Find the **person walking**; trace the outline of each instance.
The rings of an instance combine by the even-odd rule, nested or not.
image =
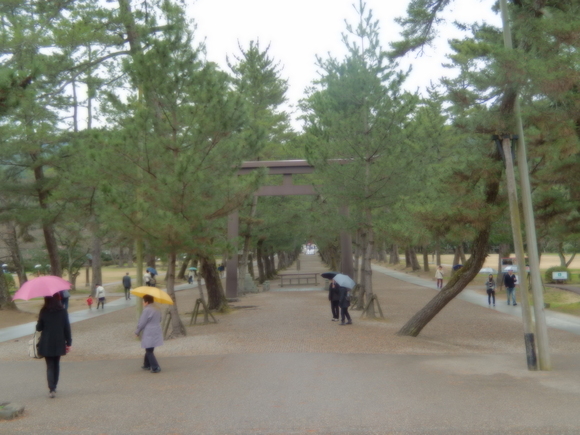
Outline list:
[[[98,309],[100,305],[104,311],[105,296],[105,292],[104,287],[100,284],[96,284],[95,296],[97,300],[97,305],[96,309],[98,310]]]
[[[131,278],[129,275],[129,273],[126,273],[125,277],[124,275],[122,281],[124,288],[125,294],[125,298],[126,300],[130,300],[130,291],[132,283],[131,282]]]
[[[486,284],[486,289],[488,297],[488,305],[491,306],[493,300],[493,305],[495,308],[495,292],[496,284],[494,278],[492,274],[489,274],[488,278],[485,284]]]
[[[39,317],[36,326],[36,331],[42,332],[38,345],[38,351],[45,359],[47,370],[47,378],[50,398],[56,397],[56,391],[59,379],[60,367],[60,357],[68,353],[72,345],[72,337],[70,324],[68,314],[62,305],[59,294],[49,297],[44,297],[44,304],[39,313]]]
[[[145,349],[144,364],[141,369],[149,370],[153,373],[159,373],[161,369],[154,354],[154,348],[163,345],[163,338],[161,324],[161,312],[153,305],[154,299],[152,295],[143,295],[143,311],[140,317],[135,333],[137,337],[142,331],[141,342],[141,347]]]
[[[509,270],[507,274],[504,275],[504,284],[506,288],[507,298],[507,304],[510,305],[510,297],[513,302],[513,306],[517,306],[515,292],[515,287],[517,283],[517,277],[514,275],[512,270]]]
[[[346,288],[341,286],[339,289],[339,304],[341,311],[341,323],[338,325],[353,324],[349,313],[348,312],[348,308],[350,305],[350,290]],[[349,320],[345,324],[345,319]]]
[[[331,304],[332,321],[339,321],[339,304],[340,300],[339,289],[339,285],[332,280],[329,285],[329,295],[328,297]]]
[[[439,265],[436,270],[435,274],[436,284],[438,289],[442,289],[443,285],[443,280],[444,274],[443,269],[441,265]]]
[[[151,274],[147,271],[146,271],[143,277],[143,281],[146,286],[151,286],[150,281],[151,283]]]
[[[61,303],[64,309],[67,310],[68,310],[69,303],[70,293],[68,290],[64,290],[60,292]]]

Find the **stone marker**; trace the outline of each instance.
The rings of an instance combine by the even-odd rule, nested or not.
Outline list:
[[[0,419],[9,420],[17,417],[24,413],[25,406],[15,403],[5,402],[0,404]]]

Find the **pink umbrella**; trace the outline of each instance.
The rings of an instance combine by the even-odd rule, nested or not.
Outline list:
[[[35,278],[23,284],[17,292],[13,295],[13,300],[17,299],[28,300],[39,297],[52,296],[60,291],[71,289],[71,284],[67,281],[59,277],[48,275]]]

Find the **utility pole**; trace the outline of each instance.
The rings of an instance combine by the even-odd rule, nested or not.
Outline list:
[[[502,146],[505,158],[508,196],[513,238],[519,272],[518,283],[520,290],[520,305],[521,305],[528,370],[537,370],[537,361],[535,347],[534,332],[534,328],[529,301],[527,279],[525,267],[522,269],[521,265],[525,265],[525,259],[517,195],[517,191],[511,147],[511,138],[509,134],[502,137]]]
[[[533,211],[526,146],[520,107],[519,96],[516,96],[514,112],[518,134],[518,163],[521,187],[524,219],[530,269],[531,284],[534,306],[539,363],[540,370],[551,371],[551,361],[544,307],[543,288],[540,272],[539,255],[538,256],[535,222]],[[511,34],[506,0],[500,0],[505,48],[513,51],[513,45]],[[518,258],[520,275],[525,275],[525,263]]]

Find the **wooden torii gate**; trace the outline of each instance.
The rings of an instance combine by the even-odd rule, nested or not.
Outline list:
[[[316,195],[315,191],[311,185],[293,185],[293,174],[308,174],[313,172],[314,168],[305,160],[284,160],[280,161],[256,161],[244,162],[238,171],[238,175],[243,175],[260,168],[268,168],[268,175],[283,175],[283,184],[275,186],[263,186],[253,195],[260,196]],[[226,298],[231,299],[236,298],[238,294],[238,254],[236,249],[232,256],[228,259],[226,266]],[[353,278],[353,269],[351,237],[347,231],[341,231],[341,272]],[[235,242],[239,234],[239,218],[237,210],[228,215],[228,239]],[[348,216],[348,208],[345,206],[339,211]]]

